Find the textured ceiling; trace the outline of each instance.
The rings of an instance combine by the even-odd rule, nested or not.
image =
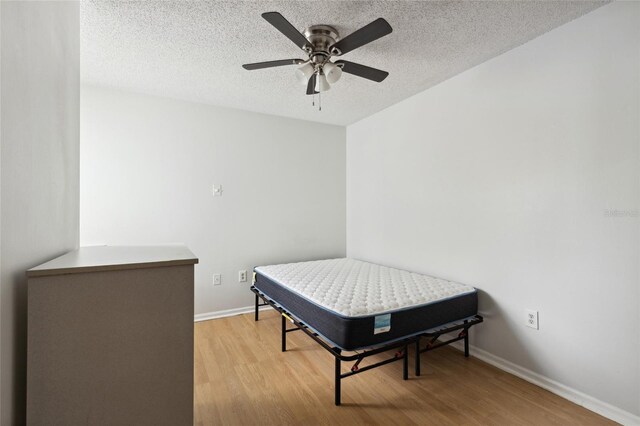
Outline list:
[[[81,3],[81,62],[83,83],[93,84],[253,111],[341,125],[353,123],[493,57],[594,9],[605,2],[573,1],[483,1],[479,2],[445,1],[196,1],[158,1],[136,2],[87,0]],[[335,27],[343,37],[379,17],[384,17],[393,27],[392,34],[342,56],[347,60],[386,70],[391,74],[384,82],[376,83],[346,74],[322,97],[323,111],[313,108],[304,88],[295,79],[293,66],[251,71],[240,68],[243,63],[303,57],[302,51],[259,16],[266,11],[279,11],[299,30],[313,24],[327,24]]]

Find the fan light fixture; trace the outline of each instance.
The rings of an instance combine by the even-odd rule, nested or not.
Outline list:
[[[327,61],[323,66],[323,72],[326,77],[327,82],[333,84],[337,82],[340,78],[342,74],[342,69],[337,65],[329,61]]]
[[[327,78],[323,73],[319,73],[316,79],[315,91],[318,92],[324,92],[329,90],[330,89],[330,85],[328,81],[327,82]]]
[[[306,62],[303,66],[298,68],[295,73],[298,80],[302,85],[306,86],[308,83],[310,77],[314,74],[315,70],[314,66],[310,62]]]
[[[305,29],[302,33],[278,12],[266,12],[261,16],[305,53],[306,59],[287,59],[245,64],[242,66],[247,70],[254,70],[291,65],[302,65],[295,71],[296,77],[300,83],[306,86],[306,94],[312,96],[312,105],[315,105],[315,95],[318,94],[319,111],[321,110],[320,97],[321,93],[329,90],[332,84],[336,83],[344,72],[376,82],[381,82],[388,76],[388,72],[356,63],[340,59],[332,63],[331,58],[341,56],[391,33],[392,29],[388,22],[381,17],[345,37],[341,37],[334,27],[327,25],[313,25]]]

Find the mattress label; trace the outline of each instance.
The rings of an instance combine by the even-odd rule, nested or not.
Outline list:
[[[375,316],[374,321],[374,334],[378,334],[388,332],[390,331],[390,324],[391,314],[385,314],[381,315]]]

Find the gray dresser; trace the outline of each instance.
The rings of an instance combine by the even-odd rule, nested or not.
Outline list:
[[[28,322],[27,425],[193,425],[193,353],[194,265],[199,261],[185,246],[123,247],[102,246],[81,248],[28,271]]]

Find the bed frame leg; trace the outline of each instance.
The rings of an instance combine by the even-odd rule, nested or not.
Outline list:
[[[469,330],[470,329],[466,328],[463,330],[465,331],[464,342],[464,355],[465,357],[469,357]],[[464,322],[466,325],[468,321],[466,320]]]
[[[421,372],[421,368],[420,361],[421,363],[420,354],[420,340],[419,337],[415,344],[415,354],[416,358],[415,363],[415,374],[416,376],[420,376]]]
[[[337,355],[335,358],[335,405],[340,407],[341,403],[341,360]],[[341,353],[341,349],[335,349],[338,355]]]
[[[403,358],[403,380],[408,380],[408,363],[409,365],[408,358],[408,352],[409,348],[408,344],[404,346],[403,353],[404,351]]]
[[[283,314],[282,316],[281,314],[281,350],[282,352],[286,352],[286,319]]]
[[[257,293],[255,296],[255,313],[254,320],[257,322],[259,319],[259,297]]]

